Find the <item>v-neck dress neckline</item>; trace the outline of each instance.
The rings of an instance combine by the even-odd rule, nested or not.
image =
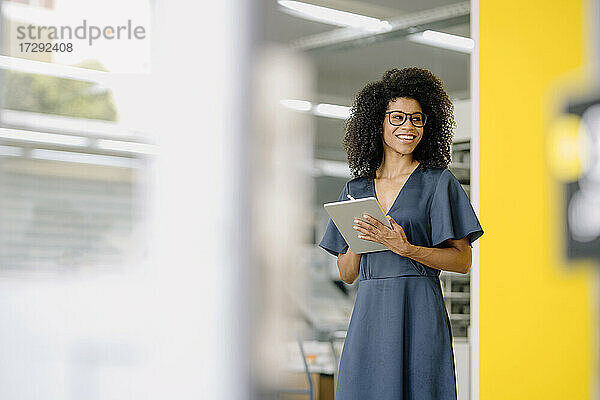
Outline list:
[[[397,195],[389,209],[385,212],[387,216],[392,209],[393,209],[405,187],[408,185],[412,177],[416,172],[418,170],[423,166],[420,162],[419,164],[411,173],[399,191]],[[372,193],[373,195],[377,200],[379,202],[376,192],[374,178],[370,179]]]

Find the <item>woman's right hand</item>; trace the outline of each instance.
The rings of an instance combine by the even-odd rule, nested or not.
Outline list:
[[[338,254],[337,264],[340,274],[341,279],[348,284],[352,284],[358,277],[360,273],[360,264],[361,254],[355,254],[348,248],[347,252]]]

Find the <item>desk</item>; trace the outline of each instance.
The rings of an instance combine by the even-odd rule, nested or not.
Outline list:
[[[310,374],[313,382],[314,400],[334,400],[334,390],[333,375],[329,374],[315,372]],[[284,375],[285,389],[308,389],[308,382],[304,373],[296,372],[286,372]],[[305,400],[309,398],[308,394],[289,394],[283,393],[280,398],[282,400]]]

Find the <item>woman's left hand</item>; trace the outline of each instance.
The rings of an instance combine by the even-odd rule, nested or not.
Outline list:
[[[391,224],[392,228],[386,226],[368,214],[364,214],[362,219],[354,219],[354,227],[359,233],[358,237],[363,239],[380,243],[384,245],[393,252],[406,257],[410,252],[412,245],[407,239],[406,235],[402,227],[398,225],[392,217],[387,216]]]

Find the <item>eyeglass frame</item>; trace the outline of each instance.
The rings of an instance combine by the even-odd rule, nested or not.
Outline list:
[[[393,110],[395,111],[388,111],[384,113],[388,115],[388,122],[393,126],[401,126],[405,124],[406,120],[410,120],[411,124],[415,127],[417,128],[421,128],[425,126],[427,121],[427,114],[420,112],[408,113],[401,111],[397,110]],[[390,113],[401,113],[405,115],[405,117],[407,117],[403,123],[399,125],[392,123],[390,115],[392,114]],[[416,126],[412,120],[412,116],[416,114],[421,114],[423,117],[423,124],[420,126]]]

